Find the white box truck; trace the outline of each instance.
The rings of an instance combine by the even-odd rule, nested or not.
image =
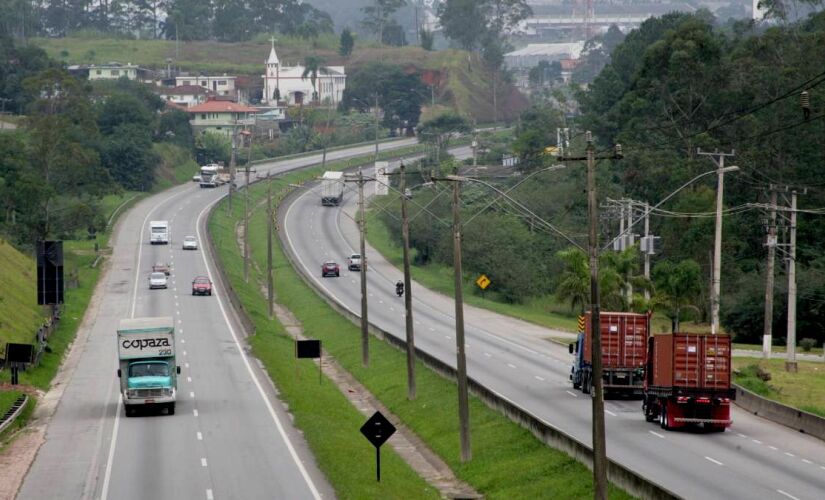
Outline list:
[[[149,405],[156,405],[160,408],[166,407],[170,416],[175,413],[177,377],[180,372],[180,367],[176,365],[174,329],[174,320],[170,317],[148,317],[121,320],[118,327],[117,334],[119,365],[117,372],[119,378],[122,398],[127,416],[134,415],[138,407]]]
[[[170,240],[170,233],[168,221],[150,221],[150,244],[168,244]]]
[[[344,187],[343,172],[335,171],[326,171],[323,175],[321,182],[321,189],[322,193],[321,198],[321,202],[323,206],[339,206],[342,200]]]

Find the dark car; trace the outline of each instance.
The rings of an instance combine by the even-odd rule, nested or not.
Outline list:
[[[340,275],[340,267],[336,262],[332,261],[326,261],[322,266],[322,277],[326,277],[330,276],[339,277]]]
[[[192,295],[212,295],[212,283],[207,276],[197,276],[192,282]]]

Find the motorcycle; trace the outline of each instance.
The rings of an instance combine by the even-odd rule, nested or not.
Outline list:
[[[399,283],[397,284],[396,285],[396,293],[398,297],[401,297],[403,295],[404,291],[404,287],[403,283]]]

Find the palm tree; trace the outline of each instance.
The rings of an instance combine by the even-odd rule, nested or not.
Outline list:
[[[666,261],[658,263],[654,268],[652,273],[655,286],[654,294],[652,300],[655,309],[662,309],[665,315],[671,319],[672,327],[672,332],[678,332],[681,312],[686,308],[697,310],[695,303],[701,290],[701,269],[698,263],[690,259],[686,259],[676,264]]]
[[[622,310],[630,310],[634,300],[632,292],[634,287],[641,289],[650,288],[649,281],[642,275],[638,275],[639,267],[639,254],[637,245],[618,252],[605,254],[604,259],[606,265],[615,272],[620,292],[618,297]]]
[[[306,56],[304,62],[304,70],[301,77],[303,80],[309,77],[312,85],[313,91],[312,100],[316,102],[318,101],[318,93],[316,88],[318,73],[327,74],[329,69],[324,65],[325,61],[323,58],[316,56]]]
[[[570,248],[560,251],[556,254],[566,265],[556,291],[557,300],[570,302],[571,309],[583,312],[590,303],[590,274],[588,258],[584,252],[577,248]],[[624,270],[616,267],[625,264],[624,260],[618,260],[611,254],[607,254],[600,257],[599,274],[600,302],[605,310],[627,310],[627,303],[622,292],[626,282]]]

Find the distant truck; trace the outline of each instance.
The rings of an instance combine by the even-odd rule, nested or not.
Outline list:
[[[683,333],[653,335],[648,340],[643,408],[644,416],[649,423],[657,421],[664,430],[700,424],[707,430],[722,432],[732,424],[731,403],[735,398],[735,389],[731,389],[731,338],[727,335],[719,335]]]
[[[321,185],[321,189],[322,193],[321,198],[321,202],[323,206],[338,206],[342,202],[344,189],[343,172],[332,171],[328,171],[323,174]]]
[[[642,395],[643,389],[647,340],[650,330],[650,315],[624,312],[600,312],[603,387],[606,394],[629,395]],[[593,384],[591,315],[588,311],[585,316],[585,332],[578,335],[576,342],[569,345],[569,352],[575,355],[570,377],[574,388],[579,389],[586,394],[590,394]]]
[[[175,411],[177,379],[180,369],[176,364],[175,349],[174,322],[172,317],[150,317],[144,318],[124,319],[120,321],[117,333],[119,364],[117,375],[120,380],[120,389],[127,416],[132,416],[140,406],[155,405],[160,408],[165,407],[169,415],[173,415]]]
[[[170,239],[169,221],[150,221],[150,244],[168,244]]]
[[[215,188],[227,182],[228,182],[228,174],[223,171],[223,166],[216,164],[211,164],[200,167],[200,188]]]

